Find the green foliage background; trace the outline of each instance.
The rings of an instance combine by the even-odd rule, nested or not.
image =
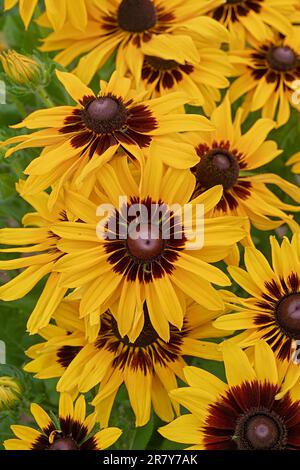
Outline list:
[[[0,411],[0,449],[3,441],[12,436],[9,425],[18,423],[34,425],[30,418],[29,407],[32,401],[42,404],[48,411],[57,412],[58,396],[55,390],[56,380],[38,380],[22,372],[22,367],[27,360],[24,350],[39,340],[39,336],[29,336],[26,332],[27,319],[42,289],[42,282],[25,299],[8,303],[0,302],[0,340],[5,342],[7,350],[7,364],[0,366],[0,375],[11,375],[17,377],[23,388],[22,400],[12,409]],[[0,43],[3,38],[9,47],[21,53],[38,56],[49,76],[47,88],[40,93],[36,89],[26,95],[17,96],[13,87],[2,73],[0,78],[7,83],[7,104],[0,106],[0,141],[16,133],[7,126],[17,123],[32,111],[45,106],[45,91],[51,101],[56,105],[70,104],[70,99],[54,76],[55,67],[62,68],[53,62],[51,56],[38,52],[39,41],[47,32],[32,22],[28,30],[25,30],[16,8],[6,13],[3,12],[3,0],[0,0]],[[13,227],[21,225],[22,216],[26,213],[29,207],[16,193],[15,184],[22,175],[22,171],[33,158],[38,155],[38,150],[21,151],[8,160],[4,160],[4,150],[0,148],[0,227]],[[155,431],[161,423],[154,413],[150,422],[143,428],[135,429],[133,416],[125,389],[121,389],[115,403],[110,424],[123,428],[123,435],[115,445],[117,449],[179,449],[180,445],[165,440]],[[263,168],[260,172],[274,172],[294,183],[296,178],[285,165],[287,158],[300,149],[300,123],[299,114],[293,112],[290,122],[285,126],[274,132],[269,136],[278,142],[280,148],[284,149],[284,153],[273,162]],[[189,361],[225,379],[223,365],[217,362],[194,359]],[[270,233],[253,230],[253,238],[257,247],[269,256],[268,238]],[[99,78],[108,79],[114,68],[114,58],[112,57],[94,79],[91,85],[97,91]],[[18,273],[16,272],[0,272],[0,285]],[[250,117],[245,124],[246,129],[258,118],[257,114]],[[188,107],[187,112],[201,113],[200,109]],[[245,295],[233,284],[232,289],[241,295]],[[287,201],[286,197],[278,191],[276,192]]]

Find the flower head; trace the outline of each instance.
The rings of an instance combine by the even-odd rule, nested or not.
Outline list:
[[[284,35],[290,33],[292,22],[295,17],[298,0],[218,0],[217,4],[212,4],[209,13],[212,17],[228,28],[233,37],[237,38],[243,45],[246,38],[260,40],[266,36],[270,37],[274,30]]]
[[[240,330],[245,330],[227,341],[231,343],[235,343],[244,348],[253,345],[260,339],[264,339],[270,346],[278,359],[287,370],[285,384],[285,389],[290,389],[297,381],[300,376],[300,367],[293,359],[295,351],[295,341],[300,339],[299,317],[300,303],[300,279],[299,274],[300,252],[300,242],[299,231],[293,237],[291,242],[285,237],[280,246],[275,237],[271,237],[272,261],[272,267],[261,252],[253,247],[246,248],[245,257],[246,270],[236,267],[230,267],[229,271],[234,280],[251,296],[247,298],[241,298],[231,295],[229,302],[233,313],[222,316],[215,323],[216,327]]]
[[[120,429],[116,428],[108,428],[98,432],[93,432],[96,420],[94,414],[86,416],[86,405],[84,397],[80,396],[74,404],[70,395],[66,394],[61,394],[59,404],[59,427],[40,406],[34,403],[31,406],[31,412],[40,430],[29,427],[20,425],[13,425],[11,428],[17,439],[9,439],[4,442],[4,446],[6,450],[69,450],[74,451],[81,450],[83,451],[92,450],[96,451],[103,450],[111,446],[120,437],[121,433]]]
[[[109,2],[99,2],[89,12],[88,22],[84,35],[80,31],[69,27],[67,35],[60,31],[50,34],[45,40],[41,50],[46,51],[62,50],[56,57],[56,61],[66,66],[83,54],[75,71],[84,83],[89,83],[95,74],[113,53],[117,50],[116,67],[122,75],[127,67],[134,77],[140,77],[144,56],[157,56],[162,59],[175,61],[181,64],[188,62],[197,62],[199,56],[194,39],[209,41],[218,37],[220,41],[228,42],[228,33],[224,27],[209,17],[201,16],[211,4],[207,6],[191,0],[113,0]]]
[[[28,328],[32,331],[36,331],[36,321],[44,326],[48,324],[53,310],[66,293],[67,289],[58,286],[59,275],[53,271],[54,263],[62,254],[58,247],[59,238],[51,230],[51,226],[56,222],[69,219],[60,196],[51,210],[48,209],[49,195],[44,192],[40,192],[36,195],[24,199],[36,210],[33,212],[25,214],[22,221],[25,227],[6,228],[0,229],[0,244],[11,247],[1,249],[0,253],[16,253],[21,254],[18,258],[0,261],[0,268],[7,271],[16,270],[21,270],[17,275],[0,287],[0,299],[6,301],[19,299],[28,294],[39,281],[49,274],[45,287],[28,322]],[[23,180],[18,184],[18,190],[22,192]]]
[[[209,263],[225,258],[234,243],[244,237],[244,217],[222,217],[210,218],[205,216],[217,203],[222,195],[220,186],[211,189],[192,201],[188,206],[191,211],[185,219],[184,206],[190,199],[195,187],[195,177],[187,170],[165,169],[157,153],[152,153],[145,164],[145,170],[137,180],[136,169],[130,166],[124,158],[120,157],[102,167],[98,180],[101,188],[96,199],[91,200],[69,191],[66,201],[69,208],[81,222],[56,224],[54,231],[62,241],[59,248],[66,249],[66,254],[57,261],[56,270],[62,274],[62,286],[70,288],[80,288],[81,296],[80,316],[89,317],[91,326],[96,321],[93,312],[104,313],[112,303],[117,302],[117,313],[118,327],[122,337],[128,335],[131,341],[138,336],[143,326],[144,316],[143,304],[146,300],[150,320],[157,333],[167,342],[169,337],[169,322],[181,330],[183,323],[183,309],[180,300],[182,291],[204,307],[214,310],[222,309],[222,302],[219,292],[212,287],[211,283],[223,286],[229,284],[228,278],[218,269]],[[111,211],[94,215],[103,202],[111,205]],[[196,204],[204,204],[203,213],[196,210]]]
[[[127,336],[121,337],[113,308],[101,316],[101,326],[92,342],[88,343],[84,336],[84,321],[79,319],[79,305],[77,301],[65,301],[59,306],[55,315],[57,325],[50,325],[40,332],[46,340],[30,348],[27,354],[34,359],[25,366],[26,371],[35,373],[37,378],[61,377],[58,383],[58,390],[73,393],[78,391],[84,393],[99,384],[100,386],[93,401],[102,427],[107,426],[116,394],[121,384],[125,383],[136,418],[136,426],[144,426],[150,418],[151,404],[160,418],[170,422],[179,411],[178,406],[171,402],[168,396],[168,391],[177,386],[177,377],[183,379],[183,368],[185,364],[185,355],[220,361],[223,355],[217,350],[217,344],[202,339],[222,337],[224,332],[213,327],[211,322],[222,312],[210,311],[183,297],[184,318],[182,330],[171,326],[169,343],[159,338],[150,321],[146,304],[144,304],[145,318],[143,327],[137,338],[132,343]]]
[[[293,85],[296,81],[300,79],[300,57],[299,28],[294,27],[290,33],[285,35],[274,34],[270,37],[266,36],[259,41],[252,41],[249,48],[240,50],[238,45],[231,53],[235,56],[234,60],[236,67],[238,77],[231,86],[230,93],[231,102],[235,102],[240,97],[245,95],[244,112],[244,118],[250,112],[261,110],[263,118],[268,118],[276,120],[278,128],[287,123],[290,117],[291,107],[299,110],[300,103],[293,99],[294,94]]]
[[[274,128],[275,124],[271,119],[258,119],[253,126],[249,128],[247,132],[242,132],[240,123],[241,111],[237,112],[234,121],[229,100],[227,96],[223,102],[212,114],[211,121],[216,130],[206,136],[200,133],[189,134],[184,137],[185,141],[193,145],[198,156],[198,162],[192,169],[196,179],[195,196],[218,184],[223,186],[223,195],[213,211],[214,215],[247,215],[251,224],[261,230],[268,230],[279,226],[284,222],[288,222],[294,229],[298,227],[293,218],[285,212],[299,211],[299,206],[285,203],[272,192],[267,185],[276,185],[293,199],[300,203],[299,188],[285,180],[278,175],[269,173],[263,173],[261,167],[270,162],[282,153],[275,142],[267,139],[268,133]]]
[[[169,135],[175,132],[182,132],[193,130],[211,131],[213,127],[207,118],[197,115],[176,113],[177,109],[190,99],[183,93],[174,93],[164,97],[151,100],[146,100],[134,90],[130,89],[131,81],[115,72],[108,83],[101,81],[101,91],[96,95],[74,75],[57,71],[57,76],[71,96],[77,102],[77,106],[62,106],[36,111],[28,116],[23,122],[13,127],[17,128],[26,127],[30,129],[43,129],[29,134],[11,138],[1,143],[1,147],[17,143],[15,147],[7,151],[6,156],[10,156],[18,150],[33,147],[44,147],[40,157],[33,160],[24,172],[29,175],[23,187],[23,194],[31,194],[55,185],[57,194],[64,183],[72,179],[78,184],[88,177],[90,187],[94,185],[93,175],[121,149],[126,157],[139,161],[142,166],[145,155],[152,142],[163,137],[171,140]],[[181,158],[175,156],[174,165]]]
[[[300,446],[299,432],[300,428],[300,408],[299,393],[293,398],[289,393],[278,399],[277,395],[281,387],[276,361],[271,349],[265,342],[261,341],[256,344],[254,364],[251,364],[246,354],[235,345],[224,345],[223,352],[227,384],[208,372],[194,367],[186,367],[184,371],[189,387],[175,390],[170,393],[170,397],[192,412],[182,416],[160,429],[160,433],[165,437],[171,440],[194,445],[189,449],[225,450],[299,450]]]

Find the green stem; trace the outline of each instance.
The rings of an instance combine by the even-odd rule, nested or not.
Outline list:
[[[22,102],[16,97],[12,97],[12,101],[15,105],[19,113],[23,120],[27,115],[27,113],[25,108]]]
[[[133,432],[133,436],[129,447],[129,450],[133,450],[133,446],[135,441],[137,430],[137,428],[135,428]]]
[[[38,87],[36,91],[43,104],[45,104],[47,108],[50,108],[55,106],[53,102],[44,88],[40,87]]]

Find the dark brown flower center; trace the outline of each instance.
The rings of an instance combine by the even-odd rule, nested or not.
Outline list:
[[[82,118],[86,126],[91,130],[98,134],[107,134],[120,129],[126,124],[128,114],[126,108],[120,100],[109,96],[94,99],[87,104],[82,112]]]
[[[226,3],[229,4],[235,4],[244,3],[244,0],[226,0]]]
[[[280,326],[287,336],[296,339],[300,339],[300,293],[295,293],[283,298],[277,305],[276,310],[276,318]]]
[[[55,439],[55,441],[50,446],[48,450],[55,451],[53,450],[57,451],[64,450],[62,451],[69,450],[73,451],[75,450],[79,450],[79,447],[75,441],[75,440],[70,437],[59,437]]]
[[[285,448],[287,437],[287,433],[285,425],[282,420],[281,417],[274,412],[264,409],[261,410],[255,409],[248,412],[240,418],[237,424],[235,432],[235,438],[239,449],[244,450],[277,450]]]
[[[164,248],[164,241],[161,236],[160,229],[152,225],[144,223],[140,225],[134,233],[128,235],[127,242],[127,248],[130,254],[135,258],[146,261],[154,259],[161,254]]]
[[[291,48],[287,46],[282,46],[280,47],[271,47],[267,55],[267,59],[269,63],[272,68],[278,71],[285,71],[293,69],[297,66],[297,56]]]
[[[128,336],[122,338],[119,332],[116,320],[112,316],[112,328],[113,332],[118,339],[124,344],[134,347],[146,347],[156,342],[156,341],[159,336],[153,327],[150,320],[148,311],[146,303],[144,303],[144,325],[142,330],[140,334],[133,344],[129,341]]]
[[[237,159],[233,154],[223,149],[214,149],[203,156],[195,169],[197,181],[200,185],[207,189],[217,185],[221,184],[225,190],[231,188],[237,181],[240,169]]]
[[[172,60],[165,60],[158,57],[152,56],[145,56],[145,59],[150,66],[155,70],[159,71],[172,70],[176,68],[177,68],[178,64],[176,61]]]
[[[157,13],[152,1],[150,0],[123,0],[120,5],[118,12],[118,22],[121,29],[134,33],[140,33],[150,29],[156,24],[157,20]]]

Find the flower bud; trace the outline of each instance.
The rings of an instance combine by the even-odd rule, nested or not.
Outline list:
[[[39,83],[42,70],[41,65],[34,59],[20,54],[13,50],[3,51],[0,55],[0,60],[2,64],[4,71],[9,78],[15,83],[19,85],[31,85]]]

